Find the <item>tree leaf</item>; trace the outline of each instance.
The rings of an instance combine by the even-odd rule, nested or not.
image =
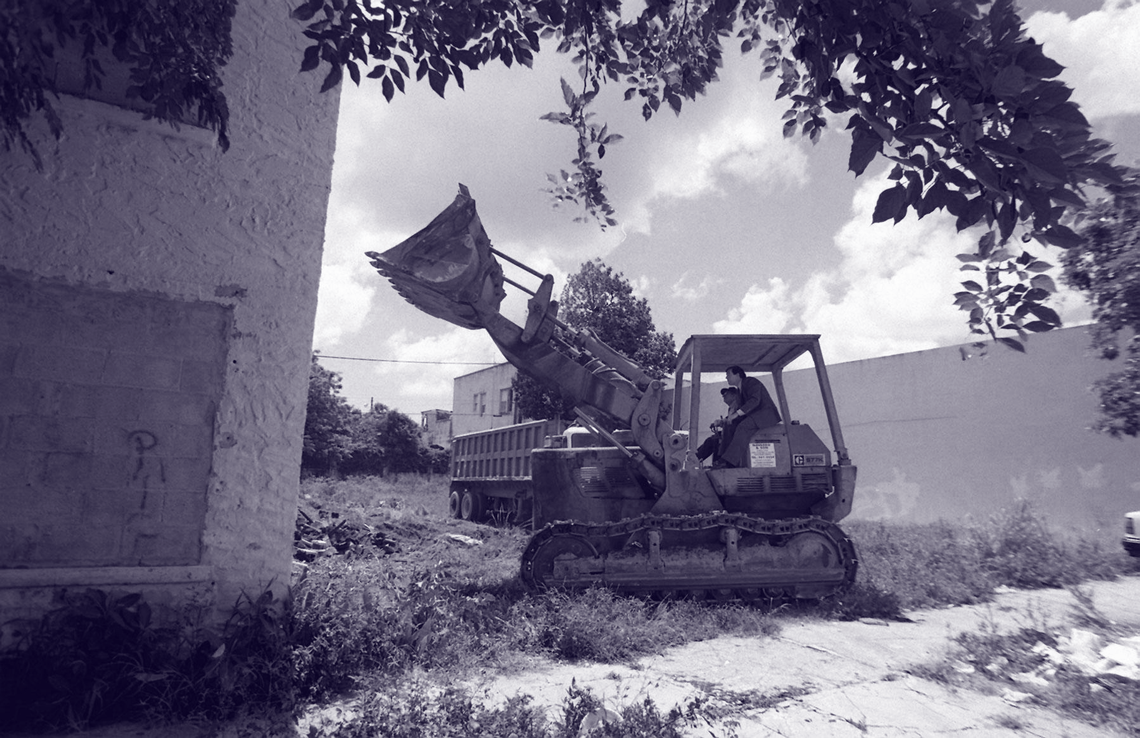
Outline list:
[[[1025,353],[1024,345],[1019,341],[1010,337],[997,337],[996,340],[1007,347],[1022,353]]]
[[[428,75],[429,86],[433,89],[439,97],[443,98],[447,79],[445,75],[435,70],[429,70]]]
[[[1057,150],[1046,148],[1035,148],[1025,151],[1022,155],[1023,160],[1030,166],[1030,170],[1039,180],[1055,184],[1061,184],[1065,182],[1068,173],[1066,165]]]
[[[849,170],[860,176],[877,154],[882,151],[883,139],[868,128],[857,127],[852,130],[852,144],[848,164]]]
[[[1051,324],[1058,327],[1062,322],[1059,315],[1052,309],[1040,303],[1030,303],[1028,307],[1030,312],[1043,321]]]
[[[300,71],[305,72],[315,69],[320,64],[320,44],[314,44],[305,49],[302,63]]]
[[[1079,246],[1082,242],[1082,238],[1070,228],[1062,225],[1057,225],[1047,229],[1039,235],[1049,244],[1065,249],[1069,249]]]
[[[887,220],[899,220],[905,212],[906,204],[906,189],[901,185],[896,185],[880,193],[873,214],[873,222],[883,222]]]
[[[1030,283],[1033,288],[1043,290],[1049,293],[1055,293],[1057,290],[1055,283],[1049,275],[1045,274],[1038,274],[1031,278]]]
[[[1026,83],[1026,71],[1021,67],[1014,64],[1003,68],[996,76],[991,88],[995,94],[1001,97],[1012,97],[1018,95],[1024,90]]]
[[[342,76],[342,68],[337,64],[333,64],[328,73],[320,89],[321,94],[336,87],[341,82]]]

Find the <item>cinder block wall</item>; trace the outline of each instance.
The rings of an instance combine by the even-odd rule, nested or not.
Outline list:
[[[242,0],[234,24],[234,57],[224,71],[232,147],[222,153],[210,132],[183,125],[180,132],[114,105],[64,96],[57,104],[65,130],[59,143],[38,127],[32,134],[45,163],[42,172],[17,151],[0,156],[0,507],[0,621],[41,610],[65,587],[142,591],[161,604],[192,602],[227,610],[244,591],[254,595],[268,585],[281,594],[288,584],[310,353],[335,134],[337,95],[318,95],[320,77],[297,73],[305,40],[286,6],[272,0]]]

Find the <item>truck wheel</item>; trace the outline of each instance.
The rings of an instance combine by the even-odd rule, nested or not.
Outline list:
[[[451,491],[448,500],[448,508],[450,516],[457,519],[460,518],[460,496],[458,491]]]
[[[468,490],[463,493],[460,502],[460,517],[464,520],[478,522],[482,519],[484,511],[484,502],[481,494],[475,491]]]

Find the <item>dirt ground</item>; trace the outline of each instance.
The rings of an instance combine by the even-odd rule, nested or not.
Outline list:
[[[1039,736],[1052,738],[1115,735],[1028,704],[1016,704],[1002,698],[949,688],[908,674],[908,668],[944,659],[956,634],[994,627],[1004,632],[1030,626],[1068,629],[1073,623],[1075,599],[1066,590],[1004,591],[993,603],[908,613],[913,622],[812,622],[786,626],[776,639],[724,638],[687,645],[627,666],[600,665],[576,666],[545,664],[520,674],[471,685],[494,701],[519,693],[532,694],[536,704],[558,707],[572,679],[597,694],[611,710],[650,697],[662,712],[701,694],[724,704],[733,713],[718,723],[706,726],[694,735],[751,738],[815,736],[916,737],[952,735],[975,736]],[[1140,634],[1140,576],[1089,585],[1097,610],[1131,634]]]

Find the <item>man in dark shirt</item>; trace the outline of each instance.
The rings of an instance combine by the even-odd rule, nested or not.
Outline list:
[[[696,451],[697,458],[702,461],[712,456],[714,464],[719,458],[719,450],[721,446],[721,439],[729,420],[724,418],[720,418],[709,425],[714,434],[704,440]],[[730,415],[736,410],[739,405],[740,394],[738,389],[730,386],[721,390],[722,398]]]
[[[720,459],[726,466],[743,467],[748,466],[748,443],[756,430],[781,423],[781,417],[767,389],[759,379],[747,376],[742,368],[734,365],[727,368],[726,379],[731,386],[737,388],[741,395],[739,407],[728,416],[729,423],[722,435],[719,453]]]

